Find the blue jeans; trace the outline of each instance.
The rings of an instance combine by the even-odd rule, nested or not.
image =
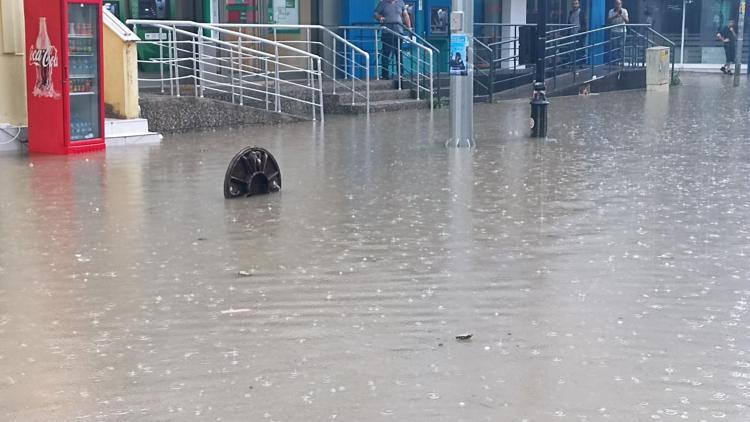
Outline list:
[[[610,36],[610,49],[608,57],[608,64],[623,64],[625,43],[625,32],[621,32],[611,31]]]

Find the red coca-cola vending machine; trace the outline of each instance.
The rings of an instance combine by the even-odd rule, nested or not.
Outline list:
[[[104,120],[102,44],[102,0],[25,0],[25,23],[27,50],[27,83],[29,151],[33,152],[67,154],[100,150],[105,148],[104,129]]]

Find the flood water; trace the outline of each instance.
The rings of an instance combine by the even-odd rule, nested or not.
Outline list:
[[[636,92],[552,99],[549,141],[527,139],[528,102],[476,106],[477,149],[445,149],[448,111],[375,114],[368,118],[329,116],[323,126],[307,122],[277,127],[250,127],[167,136],[161,145],[112,148],[105,153],[69,157],[0,155],[0,419],[11,421],[143,421],[200,420],[245,421],[748,421],[750,397],[750,155],[747,88],[733,89],[729,77],[683,77],[684,85],[668,94]],[[247,144],[269,148],[281,166],[284,188],[276,195],[226,201],[221,185],[230,158]],[[462,333],[474,334],[469,342],[454,339]]]

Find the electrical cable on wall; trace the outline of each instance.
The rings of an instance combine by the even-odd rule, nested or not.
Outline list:
[[[17,140],[22,132],[22,128],[19,126],[15,126],[17,130],[17,132],[13,137],[10,132],[7,131],[7,128],[0,128],[1,131],[12,137],[9,141],[0,142],[0,145],[6,145],[11,143]]]

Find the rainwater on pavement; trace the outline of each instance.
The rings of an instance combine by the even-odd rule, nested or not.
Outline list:
[[[684,85],[667,94],[636,91],[552,99],[548,141],[527,139],[529,107],[526,101],[476,106],[476,150],[446,149],[447,110],[377,114],[362,118],[328,116],[324,125],[307,122],[282,126],[257,126],[167,136],[161,145],[111,148],[107,152],[73,157],[0,155],[0,419],[8,421],[143,421],[200,420],[245,421],[750,421],[750,155],[747,88],[733,89],[729,78],[683,76]],[[247,144],[269,148],[281,166],[284,186],[279,194],[225,201],[221,186],[230,158]],[[463,333],[474,334],[470,341],[455,340]]]

